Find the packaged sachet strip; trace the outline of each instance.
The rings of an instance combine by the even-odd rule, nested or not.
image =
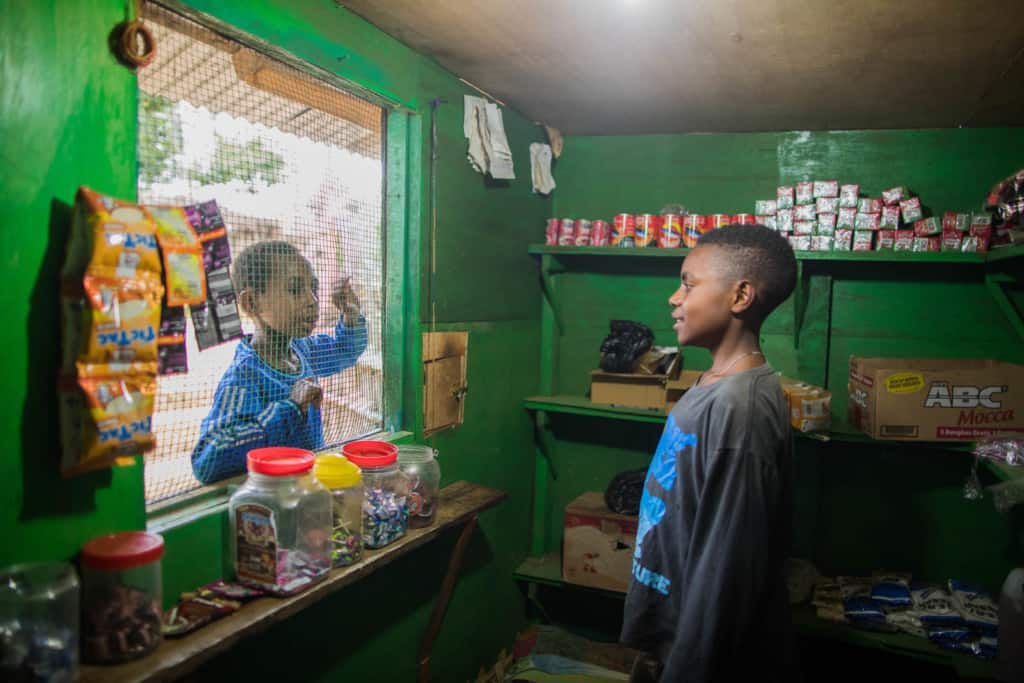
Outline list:
[[[814,194],[813,192],[814,186],[813,182],[800,182],[796,184],[796,205],[814,205]]]
[[[881,213],[858,213],[856,216],[855,225],[855,229],[860,230],[879,230]]]
[[[887,609],[885,616],[887,623],[893,626],[901,632],[921,638],[927,638],[927,630],[920,620],[919,615],[915,610],[909,609],[888,611]]]
[[[837,226],[837,214],[833,213],[820,213],[817,218],[817,226],[816,231],[818,235],[823,235],[832,236],[834,233]]]
[[[155,222],[143,207],[100,194],[82,185],[77,192],[67,253],[61,276],[66,280],[80,280],[90,268],[112,271],[119,277],[133,279],[141,272],[147,272],[160,276],[161,263],[157,247]]]
[[[897,205],[904,199],[910,196],[909,190],[904,186],[896,186],[882,192],[882,201],[887,205]]]
[[[797,220],[794,221],[793,230],[794,234],[799,235],[810,235],[814,234],[816,226],[816,221]]]
[[[850,229],[854,229],[855,225],[857,212],[855,208],[841,208],[837,211],[837,228]]]
[[[839,198],[839,206],[843,208],[856,208],[858,203],[859,193],[859,184],[845,184],[840,187]]]
[[[945,590],[939,587],[916,583],[910,586],[914,610],[918,612],[921,622],[927,627],[938,626],[963,625],[963,617],[957,609],[950,594]]]
[[[186,322],[184,308],[167,306],[162,309],[157,340],[158,375],[184,374],[188,369],[186,339]]]
[[[756,222],[773,230],[777,230],[777,215],[760,215],[756,216]]]
[[[893,247],[895,251],[912,251],[914,244],[914,235],[912,230],[895,230],[895,241]]]
[[[909,585],[909,575],[891,574],[875,574],[875,583],[871,591],[872,599],[888,607],[910,607],[913,603]]]
[[[900,211],[899,206],[883,206],[882,208],[879,225],[880,229],[884,229],[895,230],[899,228],[900,218]]]
[[[878,232],[878,237],[876,246],[876,250],[892,250],[895,244],[896,232],[895,230],[887,230],[883,229]]]
[[[908,224],[921,220],[923,216],[922,206],[919,197],[913,197],[901,200],[900,205],[903,221]]]
[[[970,214],[946,211],[943,215],[942,226],[944,231],[951,230],[962,232],[967,232],[970,226]]]
[[[851,251],[852,247],[854,230],[845,229],[837,229],[833,239],[833,247],[835,251]]]
[[[980,253],[988,252],[991,244],[992,232],[991,226],[976,225],[972,225],[969,230],[968,236],[964,236],[963,251],[972,251]],[[970,239],[970,244],[967,240]]]
[[[883,204],[882,200],[875,198],[862,198],[858,200],[857,209],[858,213],[880,213],[882,209]]]
[[[918,220],[914,222],[914,231],[916,236],[922,237],[942,234],[942,229],[938,220],[934,217],[929,217]]]
[[[998,628],[998,609],[988,593],[975,586],[952,578],[948,583],[954,605],[964,618],[965,623],[972,629],[985,635],[996,635]]]
[[[807,204],[805,205],[798,205],[794,211],[794,219],[799,220],[814,221],[816,218],[817,212],[814,204]]]
[[[794,209],[789,208],[787,209],[779,209],[776,215],[776,219],[777,223],[776,228],[779,232],[792,232],[794,227],[795,215]]]
[[[980,226],[988,226],[992,225],[992,214],[982,212],[980,213],[973,213],[970,217],[970,225],[973,226],[977,225]]]
[[[818,251],[825,252],[833,250],[833,240],[832,236],[824,235],[813,235],[811,243],[811,251]]]
[[[941,237],[936,236],[922,237],[915,236],[913,239],[912,251],[917,252],[937,252],[941,251],[942,242]]]
[[[164,257],[167,305],[178,306],[204,303],[207,296],[205,271],[203,267],[201,247],[197,246],[168,246],[162,247]]]
[[[793,235],[789,237],[790,244],[794,251],[811,251],[811,235],[807,234],[802,234],[800,235]]]
[[[79,343],[78,350],[68,348],[65,358],[88,363],[124,363],[136,361],[157,361],[157,333],[160,325],[162,288],[157,275],[141,271],[136,279],[118,278],[112,270],[89,271],[83,279],[84,306],[79,307],[72,304],[73,296],[66,297],[63,329],[70,332],[76,328],[83,331],[82,335],[72,332],[66,342],[70,344]]]
[[[854,233],[852,251],[873,251],[874,239],[875,231],[867,230],[856,230]]]
[[[815,199],[822,198],[838,198],[839,194],[839,183],[835,180],[827,180],[823,181],[815,181],[813,187],[813,195]]]
[[[840,206],[838,197],[818,197],[816,200],[816,212],[819,214],[826,213],[833,214],[837,213]]]
[[[942,234],[942,251],[959,252],[962,248],[963,234],[954,229],[952,230],[944,230]]]
[[[777,200],[757,200],[755,203],[755,209],[754,213],[758,215],[776,215],[778,206]]]
[[[789,209],[794,207],[795,201],[794,187],[789,185],[785,186],[781,186],[777,188],[777,209]]]

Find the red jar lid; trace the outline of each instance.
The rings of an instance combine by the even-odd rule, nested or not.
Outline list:
[[[342,448],[342,454],[350,461],[362,469],[383,467],[393,464],[397,461],[397,447],[391,443],[369,440],[346,443]]]
[[[304,449],[285,447],[269,447],[250,450],[247,455],[247,467],[250,472],[272,476],[286,476],[300,474],[311,470],[315,461],[314,453]]]
[[[81,560],[84,567],[110,571],[124,570],[156,562],[162,558],[164,551],[164,542],[161,535],[139,531],[109,534],[92,539],[83,546]]]

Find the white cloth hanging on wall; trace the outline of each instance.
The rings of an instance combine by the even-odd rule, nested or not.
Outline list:
[[[530,146],[531,168],[533,192],[547,195],[555,188],[556,184],[551,174],[552,148],[547,144],[533,142]]]
[[[464,135],[469,141],[467,157],[474,169],[481,173],[489,173],[494,179],[515,179],[513,161],[503,124],[502,114],[497,105],[478,97],[466,95],[464,99]]]

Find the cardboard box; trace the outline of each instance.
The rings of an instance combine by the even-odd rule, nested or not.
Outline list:
[[[789,406],[791,426],[798,431],[804,432],[821,431],[828,431],[831,427],[831,405],[832,393],[825,389],[780,376],[780,382]]]
[[[932,441],[974,441],[997,433],[1024,433],[1024,366],[987,360],[864,358],[852,356],[850,360],[848,413],[851,424],[875,438],[886,439]]]
[[[591,381],[591,399],[592,403],[624,407],[644,408],[655,410],[664,410],[666,405],[666,387],[669,382],[679,377],[679,360],[677,356],[665,374],[619,373],[611,373],[600,370],[593,370]]]
[[[617,514],[607,509],[601,492],[586,492],[565,507],[562,569],[563,579],[569,583],[625,593],[630,582],[633,553],[638,521],[638,517]]]

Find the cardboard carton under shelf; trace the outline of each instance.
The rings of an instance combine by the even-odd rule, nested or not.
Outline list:
[[[600,492],[588,492],[581,495],[565,507],[562,578],[569,583],[612,591],[626,592],[631,576],[632,560],[638,521],[638,517],[618,514],[608,509]]]

